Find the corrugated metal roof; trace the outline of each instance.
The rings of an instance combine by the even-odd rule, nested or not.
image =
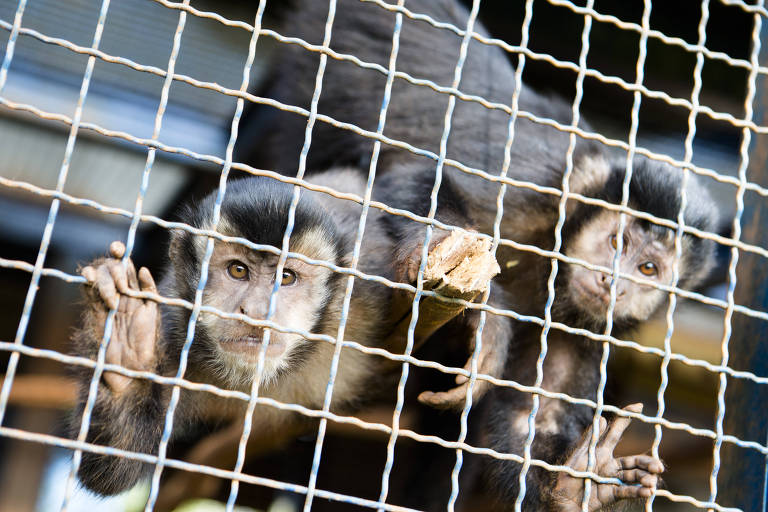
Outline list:
[[[46,111],[73,116],[88,57],[54,44],[47,44],[34,37],[22,34],[18,40],[3,96],[12,101],[29,104]],[[146,155],[145,148],[85,132],[78,137],[65,191],[78,197],[93,199],[106,205],[133,210]],[[163,82],[161,77],[97,59],[83,114],[83,120],[139,137],[151,138]],[[106,53],[163,69],[167,68],[180,11],[168,8],[151,0],[118,0],[110,4],[100,49]],[[0,109],[0,151],[4,155],[0,175],[48,188],[54,188],[63,157],[68,127],[61,124],[42,123],[33,116],[20,116],[15,112]],[[236,102],[234,98],[175,81],[172,86],[160,136],[161,143],[223,157],[229,125]],[[175,71],[200,80],[215,82],[233,89],[239,89],[251,34],[243,29],[225,26],[215,21],[188,15]],[[102,0],[29,0],[23,16],[22,26],[52,37],[62,38],[81,46],[91,47]],[[158,215],[164,212],[189,177],[183,166],[196,163],[158,153],[143,211]],[[197,9],[215,11],[231,19],[252,21],[258,5],[248,2],[211,2],[194,2]],[[0,19],[13,23],[17,1],[0,1]],[[258,54],[268,54],[270,41],[261,38],[252,77],[252,84],[261,72]],[[4,55],[8,32],[2,31],[6,35],[0,38],[0,55]]]

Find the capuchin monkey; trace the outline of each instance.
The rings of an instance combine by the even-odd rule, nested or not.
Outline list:
[[[113,241],[108,256],[81,268],[88,284],[83,327],[75,336],[77,354],[94,358],[102,339],[108,310],[117,308],[105,363],[167,376],[176,374],[187,333],[191,310],[130,296],[126,292],[149,292],[194,302],[208,238],[180,229],[172,230],[167,265],[159,285],[145,267],[136,271],[130,259],[124,267],[125,245]],[[143,453],[157,453],[172,387],[107,371],[102,376],[87,438],[88,442]],[[229,237],[242,237],[254,243],[281,247],[294,187],[270,178],[254,177],[229,182],[217,225],[213,221],[215,193],[184,208],[179,219],[197,229],[212,230]],[[203,311],[196,322],[185,379],[249,393],[267,328]],[[256,320],[266,319],[279,256],[216,239],[201,303],[228,313],[244,315]],[[334,347],[331,343],[308,340],[298,333],[271,329],[258,395],[322,410]],[[273,322],[285,328],[337,337],[347,275],[291,257],[282,269]],[[362,205],[304,189],[297,205],[289,251],[340,266],[349,266]],[[353,349],[342,350],[330,410],[336,413],[354,411],[394,379],[394,363]],[[368,346],[386,348],[387,335],[397,319],[390,316],[391,287],[356,278],[343,338]],[[174,418],[173,439],[196,436],[201,426],[243,421],[246,403],[240,400],[228,400],[210,393],[183,390]],[[78,476],[84,486],[100,495],[112,495],[130,488],[152,467],[133,460],[84,452]],[[362,272],[393,278],[393,249],[375,211],[369,212],[358,268]],[[260,405],[253,416],[253,435],[278,439],[282,432],[306,429],[312,421],[300,414]],[[360,173],[341,169],[314,176],[312,182],[347,192],[360,193],[365,187]],[[78,409],[72,418],[72,430],[78,430],[92,372],[82,371]]]
[[[457,97],[450,121],[436,211],[437,220],[465,229],[493,235],[501,183],[490,179],[505,170],[509,179],[562,190],[570,141],[568,133],[518,115],[511,132],[508,112]],[[652,285],[671,284],[675,265],[679,271],[677,287],[694,288],[703,281],[714,263],[714,243],[685,232],[680,243],[681,258],[676,259],[675,231],[628,214],[621,234],[617,212],[568,198],[561,254],[611,270],[618,246],[621,250],[618,270],[643,282],[617,278],[611,335],[621,337],[664,305],[667,294]],[[375,133],[385,94],[386,74],[343,59],[327,58],[317,113]],[[439,156],[451,95],[395,77],[383,136]],[[595,471],[602,476],[622,478],[623,486],[593,484],[588,510],[599,510],[651,495],[664,468],[660,461],[644,455],[615,458],[612,451],[630,420],[619,417],[609,424],[601,417]],[[246,115],[236,159],[253,165],[290,173],[296,166],[306,124],[306,117],[254,103]],[[396,11],[355,0],[337,0],[330,49],[387,69],[392,53]],[[462,38],[452,31],[405,15],[399,35],[396,70],[439,87],[452,87]],[[533,458],[585,470],[594,409],[541,396],[532,451]],[[488,313],[477,371],[530,385],[535,382],[542,327]],[[426,216],[438,166],[435,160],[394,144],[382,143],[373,197],[392,206]],[[606,327],[612,274],[560,261],[551,313],[553,321],[603,334]],[[547,333],[548,351],[543,368],[543,389],[596,401],[602,343],[554,328]],[[522,454],[532,405],[531,394],[491,386],[479,379],[474,385],[475,400],[485,395],[471,419],[478,438],[500,452]],[[552,260],[502,245],[496,255],[503,272],[491,287],[489,305],[543,318]],[[511,184],[503,196],[504,214],[499,227],[501,238],[552,250],[561,196]],[[321,56],[297,45],[280,44],[273,52],[270,79],[256,94],[309,110]],[[514,70],[502,48],[470,39],[458,91],[511,107],[516,83]],[[627,161],[613,162],[599,144],[576,136],[568,191],[620,205]],[[632,161],[629,207],[677,222],[682,190],[681,170],[639,158]],[[307,167],[310,172],[340,165],[369,169],[374,139],[320,120],[314,126]],[[532,466],[527,473],[523,510],[580,511],[584,480]],[[299,37],[316,46],[322,43],[328,15],[328,2],[295,0],[278,30],[287,37]],[[516,105],[519,110],[569,125],[572,118],[570,104],[522,86]],[[519,463],[489,459],[486,472],[502,509],[511,508],[518,494]],[[685,225],[711,232],[716,209],[708,195],[691,176],[684,215]],[[469,13],[453,0],[407,0],[405,8],[466,30]],[[414,248],[413,240],[424,239],[425,227],[402,217],[388,216],[384,221],[395,244]],[[419,399],[437,407],[462,407],[467,393],[467,378],[458,378],[458,387],[437,393],[424,392]],[[488,174],[483,176],[457,168],[454,162]],[[508,164],[505,168],[505,144],[512,135]],[[482,26],[475,22],[472,33],[487,36]],[[455,320],[461,322],[478,317],[472,312]],[[446,235],[436,230],[432,244]],[[639,413],[639,403],[624,408]],[[582,119],[579,128],[591,130]]]
[[[610,269],[620,244],[619,272],[643,281],[642,285],[621,277],[615,284],[612,335],[620,339],[665,304],[668,293],[652,286],[672,283],[674,263],[679,270],[677,287],[692,288],[705,280],[714,263],[714,243],[686,233],[680,241],[681,258],[675,263],[675,231],[629,215],[619,242],[619,214],[601,207],[578,203],[568,214],[563,230],[563,252],[566,256]],[[541,396],[531,453],[533,458],[585,470],[594,409]],[[547,334],[548,351],[544,361],[542,387],[548,391],[563,392],[575,398],[596,399],[603,343],[553,328]],[[601,334],[605,332],[610,299],[611,275],[575,264],[559,263],[551,321]],[[620,416],[608,428],[602,418],[595,470],[600,475],[620,478],[631,486],[593,485],[589,510],[598,510],[622,498],[647,497],[658,483],[658,475],[664,468],[660,461],[647,455],[613,458],[612,451],[630,420]],[[487,406],[480,414],[488,444],[500,452],[522,454],[532,405],[532,395],[496,386],[486,395]],[[678,169],[637,161],[629,185],[629,207],[665,219],[676,220],[681,206],[681,178]],[[508,307],[521,314],[541,316],[548,298],[547,280],[551,271],[551,262],[530,252],[514,251],[509,256],[513,265],[499,277],[498,286],[523,293],[510,293]],[[529,468],[523,510],[581,510],[582,481],[533,466]],[[541,327],[533,323],[515,322],[503,377],[530,386],[536,381],[536,363],[541,350]],[[685,224],[703,231],[713,230],[712,207],[707,192],[691,181],[684,216]],[[497,494],[503,503],[513,504],[519,491],[519,463],[492,460],[488,469]],[[585,195],[619,205],[625,173],[622,164],[610,168],[606,177],[585,190]],[[541,231],[541,238],[529,241],[540,247],[552,247],[554,231]],[[624,408],[637,414],[643,410],[639,403]]]

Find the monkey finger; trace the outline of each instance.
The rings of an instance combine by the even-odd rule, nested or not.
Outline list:
[[[139,290],[140,288],[139,283],[137,277],[137,273],[133,262],[130,258],[125,261],[125,269],[130,289],[135,290]]]
[[[96,272],[94,268],[90,266],[86,266],[80,270],[80,274],[85,278],[87,282],[91,284],[95,281],[96,277]]]
[[[119,241],[113,241],[110,245],[109,250],[110,256],[116,259],[120,259],[124,256],[126,249],[125,245]]]
[[[95,276],[94,287],[102,300],[110,309],[116,309],[118,305],[118,297],[119,297],[114,280],[108,268],[104,264],[96,269]]]
[[[583,470],[587,466],[588,452],[591,442],[593,427],[591,424],[585,431],[579,443],[564,464],[577,470]],[[607,423],[604,417],[600,417],[599,420],[598,438],[603,435],[607,427]]]
[[[633,484],[638,483],[647,487],[655,487],[657,484],[659,479],[658,475],[652,474],[646,471],[639,469],[631,469],[629,470],[619,471],[617,477],[624,482]]]
[[[138,290],[139,288],[138,282],[136,278],[136,274],[131,260],[126,260],[125,265],[122,260],[116,260],[109,263],[109,269],[117,288],[121,293],[126,294],[127,290]]]
[[[484,348],[478,356],[477,369],[477,374],[484,374],[493,376],[497,376],[497,372],[495,366],[495,359],[491,353],[490,355],[491,350],[487,350]],[[455,379],[457,385],[468,383],[469,377],[462,374],[458,374]],[[463,368],[466,372],[471,372],[472,359],[470,356]],[[476,385],[483,383],[483,389],[487,388],[488,382],[484,380],[476,380]],[[472,393],[477,397],[477,393]]]
[[[633,469],[638,468],[651,473],[661,474],[665,469],[663,464],[659,459],[646,455],[635,455],[633,456],[626,456],[617,459],[617,462],[622,470]]]
[[[468,382],[447,391],[436,392],[426,391],[421,393],[417,399],[422,403],[440,409],[459,409],[465,406],[469,387]],[[473,401],[479,400],[487,391],[490,385],[487,381],[475,381],[472,392]]]
[[[116,261],[112,261],[106,266],[117,291],[124,294],[129,288],[128,281],[125,270],[120,260]]]
[[[465,384],[469,381],[469,377],[462,374],[458,374],[455,379],[456,385],[461,385]],[[472,358],[470,357],[462,368],[466,371],[471,373]],[[481,366],[479,361],[478,364],[478,371],[481,371]]]
[[[615,497],[623,499],[626,498],[632,499],[633,498],[647,498],[652,496],[654,492],[654,488],[636,485],[625,485],[623,486],[618,486],[615,491]]]
[[[157,293],[157,289],[153,278],[149,270],[145,267],[141,267],[139,271],[138,276],[139,286],[141,291],[153,293]]]
[[[418,400],[424,404],[439,409],[453,409],[460,408],[465,402],[467,392],[466,389],[469,386],[463,385],[448,391],[440,392],[424,391],[418,396]]]
[[[608,430],[601,443],[601,447],[610,451],[611,453],[621,438],[624,432],[631,422],[631,418],[623,416],[619,416],[612,421]],[[642,411],[642,404],[636,403],[622,409],[629,412],[634,412],[638,413]]]

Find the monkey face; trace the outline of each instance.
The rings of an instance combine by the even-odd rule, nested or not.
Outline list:
[[[310,331],[316,323],[327,300],[327,282],[331,273],[328,269],[289,258],[280,275],[281,285],[275,297],[275,310],[270,320],[285,330],[270,329],[255,326],[239,320],[222,318],[210,313],[202,313],[200,322],[205,328],[211,343],[210,351],[216,359],[214,366],[222,369],[229,381],[250,383],[256,373],[259,355],[262,350],[266,332],[270,333],[265,355],[262,380],[266,381],[291,367],[293,354],[311,342],[295,331]],[[278,257],[269,253],[253,251],[238,244],[221,243],[217,241],[210,262],[207,285],[204,292],[203,303],[225,312],[245,315],[255,320],[266,320],[271,296],[275,281]]]
[[[671,281],[674,252],[674,233],[670,230],[643,225],[639,220],[627,215],[619,264],[619,271],[654,283],[667,284]],[[591,264],[611,268],[619,243],[618,239],[619,215],[615,212],[601,211],[585,223],[569,244],[565,255],[583,260]],[[610,297],[611,275],[591,270],[578,265],[570,265],[565,292],[570,303],[593,320],[599,322],[605,320]],[[660,306],[666,294],[657,288],[620,278],[616,285],[616,298],[614,318],[631,322],[645,320]]]

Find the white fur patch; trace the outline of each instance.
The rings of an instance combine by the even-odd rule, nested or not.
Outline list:
[[[587,155],[579,160],[575,165],[569,181],[569,188],[571,192],[582,194],[591,189],[600,188],[607,180],[610,173],[610,164],[600,155]]]

